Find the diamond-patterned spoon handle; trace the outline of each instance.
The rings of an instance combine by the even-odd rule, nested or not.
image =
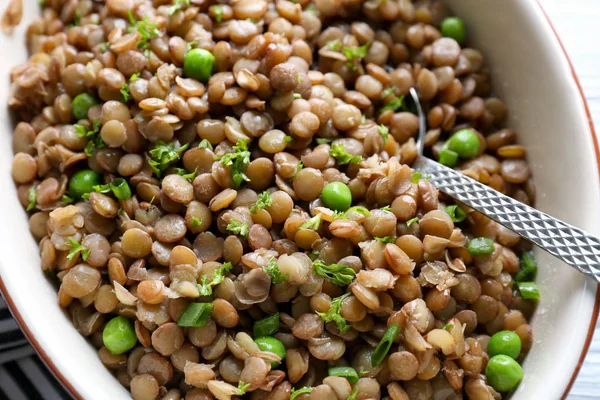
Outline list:
[[[429,181],[441,191],[472,208],[482,213],[521,235],[549,253],[561,259],[568,264],[583,273],[594,278],[600,282],[600,239],[540,211],[511,198],[456,171],[423,156],[419,156],[413,167],[425,176],[430,174]]]

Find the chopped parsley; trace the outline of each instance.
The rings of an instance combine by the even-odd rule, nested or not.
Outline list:
[[[366,43],[361,46],[347,47],[342,49],[342,53],[345,55],[348,60],[347,67],[353,71],[357,70],[356,62],[362,60],[367,54],[368,48],[370,43]]]
[[[384,237],[375,237],[374,239],[385,244],[391,243],[395,243],[397,239],[397,237],[393,236],[386,236]]]
[[[73,203],[74,201],[74,199],[68,195],[64,194],[62,198],[62,201],[61,201],[63,205],[67,205]]]
[[[321,318],[325,323],[333,321],[335,322],[340,332],[344,333],[349,330],[351,326],[347,322],[345,318],[341,314],[341,309],[342,303],[346,298],[350,296],[350,292],[343,295],[335,298],[334,298],[329,309],[326,313],[316,312]]]
[[[411,178],[412,183],[414,184],[418,184],[418,183],[422,177],[422,173],[418,171],[412,173]]]
[[[232,269],[232,265],[230,262],[226,262],[219,267],[213,272],[211,276],[205,275],[201,276],[200,283],[196,285],[201,296],[208,296],[212,295],[212,288],[217,285],[223,282],[226,274]]]
[[[161,140],[155,142],[153,149],[149,151],[151,159],[148,162],[150,166],[158,178],[169,168],[172,163],[180,159],[182,153],[188,148],[187,144],[176,149],[174,142],[166,143]]]
[[[104,148],[106,145],[102,139],[100,135],[100,128],[101,120],[95,119],[92,123],[92,128],[91,130],[84,125],[76,124],[74,126],[76,134],[80,137],[88,137],[88,142],[84,149],[85,154],[89,157],[91,157],[96,149]]]
[[[231,232],[240,236],[246,239],[248,237],[249,229],[248,225],[242,222],[235,220],[231,220],[231,222],[227,225],[226,229]]]
[[[223,13],[224,15],[223,8],[219,5],[214,5],[210,7],[213,12],[215,15],[215,20],[217,23],[221,23],[223,18]]]
[[[287,282],[289,279],[289,275],[285,274],[282,274],[277,264],[276,258],[271,258],[268,263],[268,265],[263,267],[263,271],[269,275],[273,284],[281,284]]]
[[[355,271],[350,267],[346,265],[340,264],[334,264],[326,265],[322,260],[316,260],[312,263],[315,274],[324,277],[334,284],[338,286],[346,286],[350,284],[353,280],[355,276]]]
[[[189,173],[183,168],[175,168],[177,174],[183,177],[189,181],[191,182],[195,179],[197,172],[197,167],[193,172]]]
[[[338,40],[335,40],[327,42],[326,47],[331,50],[335,51],[339,51],[340,50],[342,46],[342,42]]]
[[[311,218],[303,224],[301,225],[299,229],[311,229],[316,231],[319,229],[321,222],[322,218],[321,214],[317,214],[317,215]]]
[[[333,140],[334,139],[324,138],[317,138],[316,141],[319,144],[330,144]]]
[[[291,136],[287,135],[284,138],[284,142],[287,143],[289,143],[293,141],[293,138]]]
[[[417,217],[413,217],[415,218],[410,219],[407,221],[406,222],[406,226],[409,227],[414,223],[419,221],[419,218]]]
[[[401,97],[396,97],[391,101],[383,106],[380,110],[381,114],[382,113],[388,110],[396,111],[402,107],[404,106],[404,96],[399,96]]]
[[[251,385],[250,383],[246,384],[242,381],[240,380],[238,384],[238,388],[237,389],[233,394],[233,395],[238,396],[243,396],[250,387]]]
[[[83,246],[78,242],[73,239],[69,239],[66,244],[71,247],[71,248],[67,256],[67,260],[71,260],[75,257],[81,252],[81,257],[85,262],[89,256],[91,249],[87,248]]]
[[[152,38],[160,36],[160,32],[158,29],[158,24],[153,23],[149,20],[148,16],[144,16],[144,18],[140,21],[136,21],[136,20],[131,11],[128,11],[128,18],[130,23],[130,27],[128,28],[128,32],[132,32],[136,30],[142,39],[136,44],[139,49],[149,50],[148,48],[150,41]],[[147,56],[150,55],[145,52],[143,53]]]
[[[120,90],[121,93],[123,97],[122,98],[122,102],[127,103],[128,101],[131,97],[129,85],[127,82],[124,82]],[[133,82],[139,79],[140,74],[138,73],[134,73],[130,78],[129,82]]]
[[[183,9],[181,8],[185,5],[189,7],[190,5],[190,0],[175,0],[175,1],[174,5],[168,8],[168,14],[171,15],[175,14],[178,10]]]
[[[211,151],[214,149],[212,144],[206,139],[203,139],[198,145],[197,147],[199,148],[211,150]]]
[[[238,189],[243,181],[250,181],[250,180],[245,173],[246,168],[250,163],[251,154],[248,150],[247,139],[239,140],[233,148],[234,152],[230,153],[227,153],[220,158],[221,163],[230,167],[233,184]]]
[[[107,41],[107,42],[102,43],[99,48],[101,52],[101,53],[105,53],[108,49],[110,47],[111,43]]]
[[[343,144],[332,144],[329,154],[334,157],[339,165],[349,164],[351,163],[356,164],[362,161],[362,155],[352,155],[346,152]]]
[[[378,132],[382,137],[385,145],[387,142],[389,138],[389,128],[382,124],[377,126]]]
[[[454,325],[452,324],[446,324],[440,329],[442,329],[449,332],[454,328]]]
[[[302,95],[298,93],[293,93],[293,98],[296,99],[301,99],[302,97]]]
[[[191,220],[191,224],[192,228],[197,228],[202,224],[202,220],[199,218],[195,216],[192,216]]]
[[[387,88],[382,92],[382,96],[384,97],[387,97],[393,94],[396,88],[395,86],[391,86]]]
[[[36,207],[37,199],[37,191],[36,187],[32,185],[28,190],[28,194],[27,198],[29,202],[28,207],[27,205],[26,211],[30,211],[34,209]]]
[[[272,199],[271,195],[268,191],[264,191],[258,195],[257,201],[250,209],[250,213],[255,214],[260,209],[264,209],[272,205]]]
[[[387,206],[381,207],[380,210],[388,212],[391,212],[391,208],[388,204]]]

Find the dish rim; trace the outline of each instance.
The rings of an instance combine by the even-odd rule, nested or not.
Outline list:
[[[0,276],[0,291],[7,305],[9,310],[27,339],[45,365],[70,395],[74,398],[80,400],[84,400],[84,398],[75,388],[52,360],[41,345],[25,322],[23,317],[20,312],[16,307],[6,287],[1,275]],[[597,169],[600,175],[600,149],[589,106],[579,79],[573,64],[563,43],[547,12],[544,8],[540,0],[535,0],[535,4],[539,7],[544,18],[553,33],[554,37],[549,40],[556,40],[571,73],[571,77],[580,95],[592,138]],[[560,400],[566,399],[580,371],[592,341],[600,310],[600,283],[596,288],[595,300],[592,314],[585,341],[582,348],[581,352],[568,384],[565,389]]]

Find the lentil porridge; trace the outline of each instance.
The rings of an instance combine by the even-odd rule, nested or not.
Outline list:
[[[98,349],[98,357],[135,399],[268,399],[272,400],[461,399],[485,400],[506,398],[524,376],[520,365],[533,343],[533,333],[529,322],[540,294],[534,282],[537,268],[528,242],[484,216],[444,196],[423,176],[409,167],[417,156],[418,119],[407,93],[416,86],[427,116],[426,155],[527,204],[536,201],[525,149],[517,143],[517,133],[505,125],[508,109],[492,92],[490,72],[480,51],[469,47],[467,27],[440,1],[380,0],[236,0],[219,2],[200,0],[44,0],[40,17],[29,26],[26,38],[30,59],[12,70],[10,106],[20,121],[14,129],[12,174],[34,238],[39,242],[42,269],[58,288],[58,300],[77,330]]]

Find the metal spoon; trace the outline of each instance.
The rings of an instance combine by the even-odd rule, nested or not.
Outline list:
[[[426,128],[425,118],[416,89],[410,88],[410,94],[417,109],[419,120],[419,134],[417,145],[419,155],[412,167],[424,175],[430,175],[429,181],[441,191],[517,233],[549,253],[563,261],[580,272],[595,279],[600,283],[600,239],[566,223],[503,194],[461,173],[423,156],[424,140]]]

